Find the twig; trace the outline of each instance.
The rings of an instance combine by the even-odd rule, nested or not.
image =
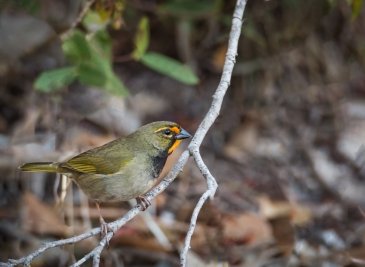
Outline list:
[[[217,188],[217,183],[202,159],[199,150],[201,144],[209,129],[217,118],[219,114],[224,96],[229,86],[236,57],[239,37],[241,32],[243,12],[246,4],[246,0],[237,0],[237,2],[233,16],[232,25],[225,62],[221,79],[216,91],[213,96],[213,100],[210,108],[205,117],[199,126],[187,150],[183,152],[175,165],[165,178],[145,196],[150,201],[168,187],[182,170],[186,163],[190,154],[194,159],[200,171],[206,180],[208,188],[206,192],[202,195],[193,212],[189,228],[180,257],[181,266],[185,267],[186,263],[187,253],[190,246],[190,242],[196,223],[198,215],[203,205],[208,198],[213,198]],[[37,250],[25,257],[15,260],[10,260],[6,263],[0,263],[0,266],[30,265],[31,261],[48,249],[68,244],[72,244],[96,235],[100,233],[100,228],[95,228],[82,234],[67,239],[50,242],[45,244]],[[94,249],[71,266],[79,266],[91,258],[93,258],[93,266],[99,266],[101,252],[114,234],[113,232],[108,232]],[[108,224],[108,227],[115,232],[125,224],[136,216],[141,211],[141,206],[137,205],[126,213],[122,218]]]
[[[62,246],[69,244],[73,244],[88,238],[96,235],[100,233],[100,228],[95,228],[91,230],[77,236],[76,236],[69,238],[46,243],[37,250],[28,255],[28,256],[15,260],[10,259],[7,264],[6,262],[4,266],[15,266],[21,264],[26,265],[24,266],[30,265],[30,263],[33,259],[41,254],[45,251],[51,248]]]
[[[79,25],[86,14],[95,1],[96,0],[87,0],[84,6],[81,11],[77,17],[73,22],[69,28],[67,30],[60,34],[60,38],[63,40],[67,38],[71,31],[77,27]]]
[[[205,117],[199,126],[188,148],[196,163],[200,171],[206,180],[208,189],[200,198],[193,212],[187,234],[185,240],[183,250],[181,251],[180,258],[181,266],[186,266],[187,256],[190,247],[190,243],[196,224],[198,215],[203,205],[208,198],[213,198],[218,186],[216,181],[201,157],[199,150],[199,148],[207,132],[218,116],[220,112],[224,96],[230,84],[233,69],[237,52],[239,38],[241,33],[242,21],[244,11],[246,3],[246,0],[237,0],[237,1],[232,21],[232,26],[229,39],[228,50],[226,56],[221,79],[216,91],[213,96],[213,100],[210,108]]]
[[[190,246],[191,238],[194,232],[198,216],[203,205],[208,198],[213,198],[217,189],[218,185],[214,177],[211,175],[209,170],[203,161],[198,150],[195,150],[191,147],[189,148],[196,163],[199,169],[202,173],[204,177],[207,181],[208,189],[203,194],[200,198],[193,211],[189,226],[188,232],[187,232],[183,248],[180,254],[180,260],[181,266],[186,266],[187,257]]]

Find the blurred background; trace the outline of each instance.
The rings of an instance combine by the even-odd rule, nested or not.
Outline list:
[[[361,148],[365,138],[365,18],[362,0],[261,0],[248,1],[236,65],[220,116],[206,137],[201,148],[203,158],[220,185],[215,198],[203,207],[191,244],[190,266],[363,266],[365,262],[365,149]],[[67,187],[65,181],[54,175],[19,173],[16,166],[31,161],[59,161],[132,132],[145,123],[157,120],[170,120],[178,122],[191,133],[195,131],[208,109],[221,75],[235,0],[158,0],[96,0],[92,1],[70,0],[0,0],[0,261],[24,256],[35,250],[44,242],[69,237],[99,225],[97,208],[73,185]],[[138,216],[117,232],[102,255],[102,266],[179,266],[179,254],[194,206],[207,185],[194,163],[189,161],[184,170],[169,188],[155,200],[144,216]],[[99,242],[97,237],[69,246],[50,250],[37,258],[31,266],[66,266],[89,252]],[[107,222],[120,218],[130,207],[128,203],[102,204],[102,213]],[[184,147],[170,157],[164,172],[170,169]]]

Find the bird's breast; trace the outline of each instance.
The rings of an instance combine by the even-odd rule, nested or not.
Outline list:
[[[87,174],[79,175],[75,180],[82,190],[92,199],[100,202],[117,201],[123,201],[138,197],[151,189],[157,180],[156,179],[159,175],[166,161],[166,157],[159,156],[157,157],[136,157],[125,166],[118,172],[114,174]]]

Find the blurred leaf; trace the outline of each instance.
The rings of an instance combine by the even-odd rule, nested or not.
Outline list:
[[[109,91],[110,93],[118,95],[128,95],[128,90],[127,88],[122,82],[114,73],[115,72],[111,72],[108,77],[106,85],[105,84],[105,89]]]
[[[100,1],[96,1],[94,8],[96,12],[101,19],[102,20],[106,21],[115,29],[120,29],[123,23],[123,12],[125,8],[126,4],[125,5],[125,0],[121,0],[107,1],[102,0]]]
[[[215,13],[220,9],[222,2],[221,0],[215,0],[212,4],[212,0],[202,0],[198,1],[194,0],[170,0],[165,4],[161,5],[158,10],[159,12],[179,17],[192,18],[199,18],[211,15]]]
[[[46,71],[41,74],[36,80],[34,84],[35,89],[44,92],[50,92],[68,85],[73,81],[75,80],[76,76],[76,71],[75,67],[64,67],[66,68],[55,69],[57,70]]]
[[[77,64],[83,61],[87,60],[91,58],[91,49],[89,44],[87,40],[86,39],[84,34],[77,30],[75,30],[73,34],[63,42],[62,47],[64,53],[67,59],[72,63]]]
[[[224,65],[227,52],[228,46],[227,48],[227,44],[222,44],[224,45],[221,45],[215,50],[211,60],[213,67],[218,71],[222,71]]]
[[[170,77],[185,84],[190,85],[196,85],[199,81],[198,77],[194,73],[189,67],[173,59],[158,53],[150,52],[143,54],[141,62],[152,69],[160,73]]]
[[[81,63],[78,68],[79,79],[82,84],[87,85],[95,86],[104,89],[113,94],[118,95],[128,95],[128,90],[121,81],[115,74],[109,62],[104,59],[98,55],[95,54],[92,61]]]
[[[352,19],[353,19],[357,18],[360,14],[362,9],[363,1],[364,0],[352,0],[351,7],[352,5]]]
[[[273,237],[271,228],[269,224],[265,218],[254,213],[239,213],[234,215],[228,214],[224,214],[221,219],[222,225],[222,233],[223,243],[227,244],[238,243],[242,243],[243,239],[245,241],[245,245],[252,246],[259,246],[271,241]]]
[[[90,40],[93,45],[98,51],[98,53],[102,55],[110,61],[111,61],[112,57],[112,41],[107,31],[105,30],[101,30],[92,35],[91,40]]]
[[[110,4],[105,1],[96,1],[95,5],[94,6],[95,11],[101,19],[105,21],[106,20],[110,20],[112,13],[111,7]]]
[[[101,66],[96,65],[91,63],[92,62],[84,62],[78,65],[78,77],[80,82],[85,85],[89,85],[99,87],[103,87],[106,83],[107,77]]]
[[[126,95],[128,92],[126,88],[114,73],[112,66],[112,42],[107,30],[100,30],[90,35],[90,38],[86,39],[86,34],[76,30],[64,41],[62,46],[65,56],[69,60],[73,67],[43,73],[36,82],[35,85],[38,90],[46,91],[50,91],[63,86],[67,85],[77,78],[82,84],[96,87],[107,90],[108,92],[119,95]]]
[[[123,84],[114,73],[111,60],[112,58],[112,44],[111,39],[106,30],[101,30],[94,33],[89,40],[86,39],[85,34],[79,31],[75,31],[69,38],[64,41],[63,45],[63,49],[66,56],[75,66],[76,72],[75,77],[78,78],[81,83],[85,85],[95,86],[108,91],[111,93],[119,95],[126,95],[128,91]]]
[[[53,206],[44,203],[33,194],[29,192],[25,192],[22,196],[21,202],[22,208],[22,214],[24,221],[22,219],[22,228],[23,230],[42,235],[51,235],[62,236],[66,237],[72,234],[72,230],[66,225],[55,210]]]
[[[134,42],[135,46],[135,48],[133,52],[132,53],[132,57],[136,60],[140,60],[140,59],[145,53],[149,45],[149,37],[150,39],[149,32],[149,21],[147,17],[143,17],[140,21],[138,27]]]
[[[109,21],[108,17],[103,16],[98,12],[94,12],[96,11],[89,10],[85,16],[82,22],[83,26],[90,32],[96,32],[105,29]]]
[[[125,1],[126,0],[115,0],[114,3],[114,8],[112,16],[112,22],[111,24],[113,28],[117,30],[120,29],[123,23],[123,12],[126,6]]]

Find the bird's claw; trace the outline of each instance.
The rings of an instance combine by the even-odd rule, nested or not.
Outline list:
[[[136,198],[137,204],[139,204],[141,208],[142,211],[145,211],[151,204],[151,203],[147,198],[143,196],[140,196]]]
[[[102,217],[100,217],[100,229],[101,229],[100,233],[102,240],[108,233],[109,232],[113,232],[111,233],[115,234],[114,230],[108,225]],[[107,240],[107,246],[109,246],[109,240]]]

